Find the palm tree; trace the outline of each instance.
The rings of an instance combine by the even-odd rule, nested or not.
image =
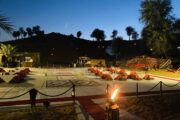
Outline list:
[[[137,40],[139,35],[135,30],[132,34],[132,38],[133,40]]]
[[[44,31],[42,30],[40,30],[40,26],[38,25],[37,25],[33,27],[32,30],[33,34],[38,35],[44,35]]]
[[[10,22],[9,22],[7,17],[0,15],[0,28],[6,32],[9,33],[11,33],[13,29],[13,27]]]
[[[172,26],[172,20],[173,18],[171,14],[172,9],[171,2],[170,0],[145,0],[141,2],[141,10],[140,8],[141,15],[140,19],[145,25],[145,26],[142,32],[143,38],[146,42],[148,47],[153,50],[153,54],[157,56],[166,56],[169,45],[169,41],[171,38],[171,33],[170,33]]]
[[[7,59],[8,67],[9,65],[12,61],[12,58],[14,54],[15,54],[17,50],[16,47],[9,44],[8,45],[2,44],[1,43],[0,48],[2,53]]]
[[[111,37],[112,39],[116,39],[118,32],[117,30],[113,30]]]
[[[94,29],[90,36],[96,38],[97,41],[104,41],[104,40],[106,36],[103,30],[101,30],[97,28],[95,29]]]
[[[40,31],[40,26],[36,25],[38,26],[34,26],[32,29],[32,30],[35,35],[39,35]]]
[[[33,33],[32,29],[28,27],[29,28],[26,28],[27,33],[29,37],[32,37]]]
[[[12,36],[16,39],[17,39],[17,35],[16,31],[13,31]]]
[[[130,37],[134,31],[134,28],[130,26],[128,26],[127,28],[126,26],[126,30],[128,37],[129,35],[129,39],[130,41]]]
[[[76,35],[78,39],[79,38],[80,38],[82,34],[81,30],[80,32],[79,30]]]
[[[24,31],[23,34],[24,39],[27,35],[27,32]]]
[[[16,39],[18,39],[20,35],[20,31],[13,31],[12,36]]]
[[[23,28],[24,27],[20,27],[19,30],[21,38],[22,37],[24,37],[24,32],[25,32]]]

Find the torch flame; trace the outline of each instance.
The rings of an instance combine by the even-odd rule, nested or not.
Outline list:
[[[118,88],[116,89],[115,89],[111,97],[112,100],[114,100],[118,92]]]

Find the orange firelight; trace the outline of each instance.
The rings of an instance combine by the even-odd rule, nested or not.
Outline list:
[[[118,92],[118,88],[116,88],[113,93],[111,97],[111,100],[114,100],[116,97]]]

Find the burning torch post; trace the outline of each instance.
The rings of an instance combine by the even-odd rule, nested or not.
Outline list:
[[[118,88],[114,90],[112,96],[111,95],[110,100],[109,98],[106,104],[106,120],[119,120],[119,115],[120,115],[119,111],[119,107],[116,102],[117,98],[116,99],[119,90],[118,89]]]

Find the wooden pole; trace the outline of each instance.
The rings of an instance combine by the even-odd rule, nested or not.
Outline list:
[[[160,94],[162,97],[162,81],[160,81]]]
[[[137,81],[136,86],[136,94],[138,98],[139,85]]]

